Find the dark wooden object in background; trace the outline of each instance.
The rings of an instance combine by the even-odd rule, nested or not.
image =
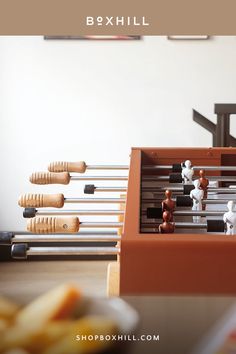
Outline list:
[[[236,114],[236,104],[215,104],[215,113],[217,116],[217,123],[215,124],[195,110],[193,108],[193,120],[211,133],[213,137],[213,147],[223,147],[236,146],[236,139],[230,133],[230,114]]]

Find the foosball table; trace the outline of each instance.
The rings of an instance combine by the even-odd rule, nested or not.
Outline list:
[[[55,162],[48,165],[49,172],[34,172],[29,179],[33,184],[68,184],[74,181],[90,181],[84,188],[84,194],[90,194],[89,198],[68,198],[62,194],[26,194],[19,197],[19,205],[24,208],[23,214],[27,221],[27,232],[1,232],[1,245],[11,245],[11,256],[16,259],[26,259],[30,256],[47,255],[115,255],[117,260],[108,265],[108,291],[109,295],[148,294],[236,294],[236,225],[236,211],[234,207],[236,200],[236,148],[132,148],[129,166],[110,166],[88,165],[84,162]],[[66,205],[71,203],[95,205],[100,204],[108,205],[117,204],[117,209],[79,209],[67,210]],[[129,174],[119,176],[109,175],[88,176],[86,170],[127,170]],[[90,183],[121,180],[128,181],[126,186],[103,186]],[[88,222],[82,220],[84,215],[106,216],[108,221]],[[86,247],[76,246],[71,247],[59,246],[64,242],[86,242]],[[88,242],[114,242],[114,246],[89,246]],[[110,198],[95,198],[100,192],[107,193]],[[47,242],[54,242],[55,246],[47,246]],[[38,248],[37,242],[46,243]],[[111,216],[117,220],[109,221]],[[29,243],[36,245],[29,247]]]

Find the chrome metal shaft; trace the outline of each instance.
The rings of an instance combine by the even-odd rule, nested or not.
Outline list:
[[[54,216],[69,215],[88,216],[111,216],[124,215],[124,211],[120,210],[70,210],[58,209],[60,210],[52,209],[37,209],[36,214],[38,216]]]
[[[175,228],[199,229],[207,228],[207,223],[201,223],[183,222],[175,222]],[[156,229],[158,228],[160,223],[142,223],[141,227],[144,228],[151,228]]]
[[[66,203],[84,203],[82,204],[91,203],[95,203],[118,204],[125,203],[126,201],[126,199],[124,198],[65,198],[64,201]]]
[[[205,204],[227,204],[229,200],[229,199],[202,199],[202,203]],[[162,202],[163,198],[159,198],[161,197],[157,198],[144,198],[142,199],[142,203],[147,204],[157,204]],[[231,200],[236,203],[236,199],[229,198]],[[176,201],[176,198],[172,198],[173,201]]]
[[[142,187],[142,192],[158,193],[162,193],[166,191],[167,189],[173,192],[183,192],[183,187],[170,187],[172,186],[161,187],[157,186],[159,187]],[[93,192],[125,192],[127,191],[127,187],[95,187],[95,191]],[[218,188],[210,187],[212,188],[208,188],[208,192],[211,193],[215,192],[216,193],[228,194],[229,193],[236,193],[236,188]]]
[[[73,215],[84,216],[99,216],[103,215],[108,216],[125,215],[125,211],[121,210],[62,210],[54,210],[40,209],[36,211],[36,216],[58,216],[65,215],[69,216]],[[227,210],[216,210],[202,211],[182,210],[178,210],[180,211],[175,211],[172,213],[176,216],[213,216],[223,215],[226,211]],[[142,215],[146,215],[146,210],[142,210]]]
[[[235,182],[236,184],[236,176],[205,176],[211,181],[216,181],[231,182]],[[142,180],[144,181],[153,182],[165,181],[169,181],[169,176],[164,176],[146,175],[148,176],[143,176]],[[195,179],[197,179],[197,177],[193,177],[193,181]]]
[[[166,192],[164,191],[169,190],[173,192],[182,192],[183,194],[183,187],[175,187],[167,186],[165,187],[144,187],[142,188],[142,192],[161,193]],[[218,188],[210,187],[212,188],[208,188],[207,191],[209,193],[230,194],[236,193],[236,188]]]
[[[109,236],[113,236],[117,235],[117,231],[114,230],[110,231],[103,231],[99,230],[93,231],[83,230],[76,233],[68,233],[65,235],[70,235],[77,236],[75,235],[82,236],[86,236],[86,237],[91,235],[100,236],[104,236],[102,235]],[[40,234],[34,234],[30,232],[26,231],[22,231],[16,230],[18,231],[11,231],[12,234],[14,234],[14,236],[23,235],[30,236],[34,235],[37,236]],[[64,235],[60,233],[59,233],[55,233],[52,235]],[[50,235],[51,237],[51,234],[47,234]],[[45,233],[44,237],[46,235]]]
[[[86,169],[95,170],[128,170],[129,168],[129,166],[127,165],[86,165]]]
[[[90,180],[95,181],[115,181],[113,180],[120,181],[126,181],[128,180],[128,176],[96,176],[78,175],[71,175],[70,181],[86,181]]]
[[[27,242],[25,243],[32,242],[30,243],[49,242],[57,242],[55,243],[62,242],[117,242],[121,240],[120,236],[116,234],[117,235],[83,235],[80,233],[78,234],[68,234],[62,235],[64,234],[54,235],[56,234],[50,235],[33,234],[29,235],[15,235],[12,239],[12,243],[20,243]]]
[[[80,224],[80,228],[119,228],[123,226],[123,223],[121,222],[81,222]]]
[[[174,211],[173,215],[174,214],[176,216],[222,216],[226,211],[219,210],[195,211],[188,211],[183,210],[179,211]]]
[[[97,241],[116,242],[120,240],[120,236],[117,234],[117,230],[108,230],[110,231],[102,230],[97,230],[91,231],[83,229],[76,233],[72,233],[64,234],[60,233],[48,234],[37,234],[25,231],[16,231],[12,232],[6,231],[0,231],[0,245],[10,245],[14,243],[31,242],[66,242],[91,241]]]
[[[201,165],[197,166],[193,166],[191,167],[195,170],[198,170],[203,169],[207,171],[236,171],[236,166],[213,166],[205,165],[207,166]],[[172,165],[145,165],[141,168],[144,170],[159,170],[166,169],[164,170],[172,169]]]
[[[30,247],[27,251],[27,256],[34,256],[38,255],[43,256],[48,255],[52,256],[53,255],[106,255],[115,255],[119,254],[120,250],[119,248],[113,247]]]
[[[206,204],[223,204],[227,205],[227,204],[229,200],[229,199],[203,199],[203,203]],[[231,200],[235,203],[236,203],[236,199],[234,199],[230,198],[230,200]]]
[[[201,211],[183,210],[177,210],[179,211],[174,211],[173,214],[175,216],[222,216],[228,210],[213,210]],[[142,213],[143,217],[144,216],[147,214],[146,210],[143,210]],[[153,219],[155,219],[154,217]]]
[[[183,228],[198,229],[207,228],[207,223],[196,223],[188,222],[190,223],[186,222],[176,222],[175,225],[176,228]]]
[[[115,255],[119,254],[120,250],[118,248],[114,247],[30,247],[27,251],[27,256],[38,255]]]
[[[93,170],[129,170],[129,166],[127,165],[86,165],[86,169]],[[197,165],[199,166],[195,166],[191,167],[195,170],[198,170],[203,169],[209,171],[236,171],[236,166],[221,166]],[[141,168],[144,170],[155,170],[168,169],[172,169],[172,165],[145,165]]]
[[[95,187],[95,192],[125,192],[127,191],[127,187]]]

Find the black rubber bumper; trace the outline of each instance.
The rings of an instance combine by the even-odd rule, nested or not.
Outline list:
[[[183,188],[183,194],[186,195],[190,195],[190,192],[194,189],[194,185],[190,184],[191,185],[185,184]]]
[[[218,220],[211,219],[207,220],[207,232],[224,232],[225,230],[225,224],[223,220]]]
[[[183,181],[183,179],[181,173],[170,173],[169,176],[169,183],[182,183]]]
[[[0,245],[5,245],[3,246],[11,245],[12,241],[13,236],[14,238],[14,233],[12,232],[0,232]]]
[[[31,218],[35,217],[37,213],[37,209],[33,208],[25,208],[23,212],[23,217],[26,218]]]
[[[84,189],[84,193],[87,194],[94,194],[96,188],[95,185],[91,184],[87,184],[89,185],[85,185]]]
[[[27,244],[13,244],[11,250],[11,255],[13,259],[27,259],[27,251],[28,247]]]
[[[180,195],[182,196],[177,196],[176,199],[176,206],[181,207],[192,207],[193,203],[192,199],[187,195],[182,195],[184,196]]]
[[[172,172],[175,173],[183,171],[182,170],[182,165],[179,163],[175,163],[177,164],[173,164],[172,167]]]
[[[162,215],[163,213],[162,208],[154,207],[149,207],[148,209],[147,207],[146,213],[147,219],[162,219]]]

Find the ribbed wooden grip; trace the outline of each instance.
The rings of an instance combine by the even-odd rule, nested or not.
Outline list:
[[[29,179],[31,183],[36,184],[62,184],[66,185],[69,184],[70,180],[70,176],[68,172],[55,173],[47,172],[36,172],[32,174]]]
[[[64,195],[62,194],[24,194],[26,195],[21,195],[18,201],[19,206],[26,208],[32,207],[34,208],[49,207],[62,208],[64,205]]]
[[[79,228],[80,222],[78,217],[35,217],[30,219],[29,219],[27,223],[27,230],[30,232],[37,234],[41,234],[62,233],[75,233],[79,231]]]
[[[86,164],[84,161],[76,162],[67,162],[57,161],[49,164],[48,169],[51,172],[73,172],[84,173],[86,170]]]

